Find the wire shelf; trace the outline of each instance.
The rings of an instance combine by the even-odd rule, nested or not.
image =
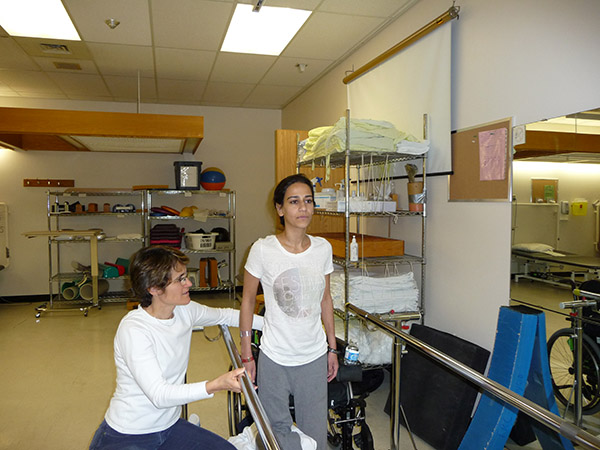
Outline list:
[[[349,157],[349,162],[351,166],[372,165],[382,165],[388,163],[400,162],[418,159],[422,159],[427,155],[415,155],[392,152],[382,152],[378,153],[368,152],[351,151]],[[338,152],[329,155],[329,166],[332,168],[344,167],[346,162],[346,156],[345,152]],[[327,166],[326,157],[323,156],[299,162],[299,166],[307,166],[311,165],[320,166]]]

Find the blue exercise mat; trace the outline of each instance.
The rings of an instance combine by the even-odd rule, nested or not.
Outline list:
[[[496,337],[488,377],[514,392],[531,400],[554,413],[558,413],[552,390],[546,346],[545,318],[543,312],[529,308],[519,307],[501,307],[499,315]],[[458,450],[502,450],[516,421],[518,409],[485,392],[482,397],[472,420]],[[572,444],[554,432],[541,426],[534,426],[535,434],[544,449],[573,450]]]

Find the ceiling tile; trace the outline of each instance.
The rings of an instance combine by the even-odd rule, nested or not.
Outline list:
[[[269,0],[262,5],[267,6],[282,7],[300,9],[314,11],[322,0]],[[237,2],[239,3],[256,5],[256,0],[242,0]]]
[[[337,59],[369,35],[371,31],[381,24],[385,19],[356,16],[349,16],[326,13],[313,13],[282,54],[282,56],[293,57],[303,57],[319,59]]]
[[[54,72],[47,75],[68,95],[87,95],[97,97],[110,97],[110,94],[104,82],[100,76],[96,75],[65,73],[58,73]]]
[[[208,80],[210,72],[214,63],[217,52],[196,50],[156,48],[155,51],[157,77],[161,78],[187,80]]]
[[[361,0],[323,0],[317,11],[326,12],[332,12],[341,14],[388,18],[411,2],[415,4],[415,0],[371,0],[367,1]]]
[[[319,60],[304,58],[290,58],[280,57],[269,70],[259,84],[263,85],[294,86],[304,86],[311,82],[314,78],[323,72],[334,61],[328,60]],[[301,71],[297,64],[305,64],[304,72]]]
[[[51,39],[32,38],[20,37],[15,37],[14,40],[28,55],[40,57],[57,56],[66,59],[91,59],[91,56],[86,45],[83,41],[67,41]],[[61,46],[65,47],[69,51],[60,53],[48,52],[43,50],[42,44],[47,44]]]
[[[239,104],[243,102],[245,98],[249,95],[255,84],[233,83],[211,82],[207,86],[206,90],[202,99],[205,102],[216,104]]]
[[[151,47],[135,46],[110,44],[90,43],[89,48],[96,62],[99,72],[104,75],[137,76],[138,69],[141,77],[154,77],[154,61]]]
[[[276,60],[275,56],[241,54],[239,53],[223,53],[218,54],[214,69],[211,75],[211,81],[225,82],[256,83],[263,77]]]
[[[152,45],[148,0],[101,0],[62,0],[66,8],[77,27],[79,34],[85,41],[134,45]],[[117,19],[120,23],[114,30],[108,27],[104,21],[111,18]]]
[[[89,60],[64,59],[60,58],[39,57],[34,57],[33,59],[43,71],[50,72],[80,73],[94,74],[98,74],[97,68],[93,61]],[[69,66],[73,64],[79,65],[80,69],[70,69]]]
[[[0,96],[17,96],[18,94],[6,84],[0,81]]]
[[[202,95],[207,82],[201,81],[171,80],[159,79],[157,84],[158,86],[158,96],[160,100],[177,101],[181,100],[194,101],[194,102],[199,101]]]
[[[110,96],[105,96],[90,94],[81,94],[72,93],[74,94],[69,94],[68,97],[70,100],[93,101],[103,102],[112,101],[116,101]]]
[[[0,70],[0,81],[4,83],[12,89],[19,93],[22,91],[28,91],[36,93],[61,93],[61,91],[57,85],[57,84],[52,81],[47,74],[37,71],[24,71]]]
[[[226,29],[233,11],[233,2],[218,2],[202,0],[153,0],[151,4],[154,44],[158,47],[164,47],[209,50],[215,51],[219,49],[224,38]]]
[[[68,99],[69,97],[65,94],[59,91],[55,92],[42,92],[24,91],[19,93],[20,96],[25,98],[48,99]]]
[[[159,99],[155,102],[153,103],[172,105],[199,105],[202,103],[198,100],[187,97],[186,98],[172,99]]]
[[[270,107],[279,108],[286,104],[288,100],[301,90],[299,87],[282,86],[274,86],[258,85],[253,91],[244,103],[244,106],[259,107]]]
[[[129,101],[138,101],[138,77],[103,76],[104,80],[111,94],[116,98]],[[157,98],[156,83],[153,78],[140,78],[140,92],[139,96],[141,101],[155,101]]]
[[[25,52],[12,38],[0,38],[0,53],[1,57],[0,62],[0,68],[5,69],[28,70],[37,70],[39,69],[29,56]]]
[[[140,77],[141,100],[147,103],[192,104],[277,108],[288,102],[368,39],[420,0],[266,0],[266,6],[288,7],[314,11],[306,23],[279,57],[218,52],[237,3],[255,4],[257,0],[62,0],[84,41],[62,41],[50,39],[10,37],[0,27],[0,95],[39,98],[59,98],[96,99],[133,102],[138,100],[138,77]],[[110,17],[121,22],[113,31],[104,23]],[[53,46],[51,53],[42,51],[41,43]],[[67,68],[69,63],[80,64],[81,71]],[[308,65],[302,74],[298,69],[299,62]],[[65,68],[58,69],[54,63],[62,63]]]

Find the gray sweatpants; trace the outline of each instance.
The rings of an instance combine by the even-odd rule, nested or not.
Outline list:
[[[301,450],[300,438],[298,434],[291,431],[292,420],[289,408],[289,395],[294,395],[294,404],[296,424],[300,430],[317,441],[317,450],[324,450],[328,449],[327,440],[327,354],[310,363],[299,366],[282,366],[275,363],[261,351],[258,361],[257,375],[258,395],[270,421],[278,441],[284,450]]]

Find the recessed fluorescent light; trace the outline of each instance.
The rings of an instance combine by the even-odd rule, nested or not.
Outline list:
[[[62,3],[61,0],[0,0],[0,24],[9,35],[13,36],[56,39],[65,40],[81,40]]]
[[[310,15],[311,11],[301,10],[288,8],[263,6],[259,12],[252,12],[252,5],[238,4],[235,11],[220,51],[268,55],[279,55],[291,40]]]

